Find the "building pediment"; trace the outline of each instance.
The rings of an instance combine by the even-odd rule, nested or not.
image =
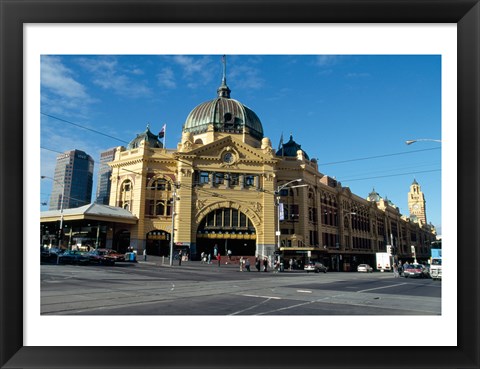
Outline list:
[[[254,162],[262,163],[271,161],[272,163],[278,161],[271,146],[260,148],[253,147],[231,136],[227,136],[220,139],[193,149],[187,152],[178,152],[179,157],[183,157],[193,159],[219,162],[225,165],[231,165],[243,163]]]

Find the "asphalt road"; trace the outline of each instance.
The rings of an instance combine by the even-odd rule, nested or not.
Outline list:
[[[427,279],[394,278],[391,273],[343,273],[333,272],[316,274],[297,271],[279,273],[267,272],[240,272],[238,266],[230,265],[203,264],[191,261],[170,267],[156,260],[150,262],[122,263],[110,267],[104,266],[41,265],[41,314],[46,315],[441,315],[441,282]]]

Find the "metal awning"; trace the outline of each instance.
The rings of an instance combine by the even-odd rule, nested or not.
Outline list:
[[[112,222],[128,224],[136,224],[139,219],[126,209],[93,203],[81,207],[65,209],[63,211],[63,221],[86,220],[93,220],[107,222]],[[41,212],[40,217],[41,223],[59,221],[62,216],[61,210],[51,210],[49,211]]]

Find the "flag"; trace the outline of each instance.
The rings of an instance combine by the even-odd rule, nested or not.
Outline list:
[[[282,150],[282,157],[283,155],[283,131],[280,138],[279,146],[278,144],[278,148],[277,152],[278,151]]]
[[[158,135],[158,138],[164,138],[166,129],[166,124],[164,124]]]
[[[284,204],[282,203],[280,203],[278,204],[279,208],[279,220],[281,221],[285,220],[284,215]]]

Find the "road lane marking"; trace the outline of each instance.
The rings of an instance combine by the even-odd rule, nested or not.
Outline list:
[[[252,297],[262,298],[269,299],[282,299],[279,297],[267,296],[255,295],[245,294],[241,294],[241,296]]]
[[[400,283],[398,284],[397,284],[386,286],[374,288],[362,290],[356,291],[358,293],[370,291],[381,289],[389,288],[398,286],[408,284],[406,283]]]
[[[298,290],[295,292],[302,293],[312,293],[312,291],[310,290]]]
[[[241,294],[241,296],[265,298],[266,299],[258,304],[254,305],[242,310],[229,314],[230,315],[237,315],[246,311],[251,310],[258,307],[263,304],[268,302],[273,299],[281,299],[278,297],[269,297],[265,296],[251,295]]]

